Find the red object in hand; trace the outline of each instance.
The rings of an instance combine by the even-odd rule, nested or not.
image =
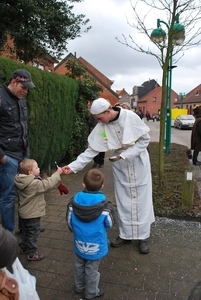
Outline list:
[[[65,185],[61,184],[58,186],[58,187],[60,194],[61,195],[70,193],[69,192],[69,191],[67,187]]]

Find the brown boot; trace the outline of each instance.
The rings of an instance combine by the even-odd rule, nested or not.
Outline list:
[[[116,248],[120,247],[124,244],[126,243],[130,243],[131,241],[132,240],[127,240],[123,239],[118,236],[115,240],[114,240],[109,244],[113,247],[117,247]]]

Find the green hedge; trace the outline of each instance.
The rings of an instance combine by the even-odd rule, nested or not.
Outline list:
[[[21,68],[27,69],[31,73],[33,82],[37,88],[30,90],[26,98],[29,111],[28,131],[30,148],[30,157],[36,159],[41,169],[46,170],[55,167],[54,161],[60,161],[65,155],[70,142],[73,130],[74,121],[77,115],[76,106],[78,99],[78,85],[76,81],[68,77],[40,70],[34,67],[19,63],[7,58],[0,57],[0,82],[2,83],[9,80],[10,77],[14,70]]]

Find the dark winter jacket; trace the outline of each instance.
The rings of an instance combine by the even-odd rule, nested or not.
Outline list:
[[[201,107],[197,107],[194,109],[195,121],[192,131],[191,138],[191,149],[196,151],[197,152],[201,151]]]
[[[90,114],[88,119],[88,123],[91,130],[92,129],[96,126],[98,122],[97,121],[92,114]]]
[[[7,88],[7,84],[4,83],[3,87],[0,90],[0,158],[6,155],[10,156],[21,161],[25,157],[29,156],[28,150],[29,150],[28,146],[27,125],[28,113],[26,104],[24,99],[19,99],[13,95],[9,89]]]
[[[112,227],[115,221],[115,214],[113,206],[111,202],[107,200],[104,194],[100,192],[91,192],[81,191],[76,194],[71,200],[67,208],[66,220],[70,230],[74,232],[74,250],[77,255],[87,260],[95,260],[100,259],[107,254],[108,250],[108,246],[107,229]]]

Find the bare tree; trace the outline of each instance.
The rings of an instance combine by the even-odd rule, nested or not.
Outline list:
[[[169,112],[166,106],[166,100],[168,93],[168,86],[167,84],[168,72],[171,72],[172,64],[170,66],[170,61],[174,60],[174,63],[181,59],[185,51],[190,48],[195,47],[201,44],[201,28],[199,24],[201,20],[201,0],[139,0],[135,1],[129,0],[132,8],[133,16],[133,23],[130,23],[127,17],[127,22],[134,30],[134,34],[141,34],[145,35],[144,41],[151,40],[157,48],[157,52],[149,48],[145,49],[144,45],[140,45],[136,38],[134,38],[130,35],[127,37],[122,33],[122,39],[116,38],[119,42],[128,47],[129,47],[138,52],[154,56],[158,61],[162,69],[162,94],[160,118],[161,118],[160,125],[159,152],[159,179],[161,184],[163,184],[164,172],[164,150],[165,128],[165,123],[167,120],[167,114],[171,114],[171,109]],[[148,28],[146,22],[149,16],[157,11],[160,16],[166,16],[166,22],[159,19],[157,21],[158,28],[162,28],[160,22],[166,25],[167,33],[166,39],[160,42],[159,41],[155,42],[152,35],[153,31],[153,28]],[[185,39],[182,44],[175,44],[175,24],[178,24],[178,17],[185,30]],[[141,16],[142,6],[147,9],[145,14],[143,10],[143,16]]]

